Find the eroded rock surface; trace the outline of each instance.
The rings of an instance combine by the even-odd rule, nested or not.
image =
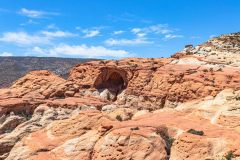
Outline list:
[[[73,68],[68,79],[63,79],[48,71],[34,71],[19,79],[10,88],[0,89],[0,159],[15,160],[58,160],[62,159],[69,160],[81,159],[85,160],[98,159],[124,159],[141,160],[169,159],[174,160],[187,159],[191,160],[200,159],[214,159],[219,160],[231,158],[240,158],[240,107],[240,71],[239,32],[214,38],[203,44],[195,47],[189,45],[182,51],[177,53],[170,58],[158,58],[154,59],[140,58],[130,58],[117,61],[96,61],[80,64]]]

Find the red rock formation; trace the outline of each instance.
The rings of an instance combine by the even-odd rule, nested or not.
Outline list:
[[[142,96],[145,101],[140,101],[141,104],[135,106],[138,107],[145,103],[148,107],[151,102],[150,108],[161,108],[169,103],[180,102],[184,102],[195,99],[205,97],[209,95],[214,96],[222,90],[226,88],[233,88],[236,90],[240,89],[240,76],[238,68],[230,67],[226,67],[222,69],[200,64],[179,64],[173,63],[175,59],[126,59],[115,62],[111,61],[97,62],[90,62],[86,64],[82,64],[73,69],[68,80],[80,86],[84,89],[88,89],[92,90],[99,89],[99,87],[109,89],[109,86],[104,85],[105,83],[110,84],[119,81],[110,78],[112,73],[117,74],[122,84],[121,89],[126,88],[124,91],[126,95]],[[126,105],[126,102],[122,103]]]
[[[31,72],[14,83],[12,87],[0,90],[0,159],[12,160],[17,159],[51,159],[55,160],[62,159],[147,159],[151,160],[160,159],[178,160],[183,159],[221,159],[227,156],[240,158],[240,140],[240,128],[239,124],[240,116],[240,71],[239,56],[236,56],[239,50],[236,44],[238,41],[233,40],[235,45],[231,45],[231,39],[240,35],[233,35],[220,37],[220,39],[214,39],[201,46],[190,48],[170,58],[149,59],[143,58],[130,58],[117,61],[94,61],[76,66],[71,72],[69,79],[65,80],[47,71],[37,71]],[[229,52],[226,62],[218,59],[224,55]],[[230,49],[225,47],[225,38]],[[198,135],[198,130],[204,135]]]
[[[164,138],[167,134],[164,127],[159,126],[157,129],[149,126],[138,127],[134,123],[121,125],[120,122],[110,120],[107,116],[95,111],[90,111],[86,112],[83,112],[67,120],[59,121],[54,123],[49,127],[34,133],[33,133],[26,137],[15,146],[7,159],[15,159],[15,153],[17,153],[19,148],[22,148],[22,152],[18,154],[18,158],[29,159],[52,159],[52,160],[64,158],[69,159],[101,159],[136,159],[140,160],[149,159],[156,159],[156,158],[164,160],[167,156],[166,145]]]

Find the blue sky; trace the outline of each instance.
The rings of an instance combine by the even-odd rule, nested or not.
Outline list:
[[[240,0],[84,0],[36,0],[32,1],[26,0],[0,0],[0,56],[40,56],[63,57],[92,58],[100,58],[115,59],[127,57],[167,57],[176,52],[183,49],[184,45],[189,44],[199,44],[209,39],[210,37],[222,34],[240,31]]]

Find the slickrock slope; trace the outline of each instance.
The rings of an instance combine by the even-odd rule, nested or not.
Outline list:
[[[85,64],[81,64],[72,70],[70,74],[69,81],[79,85],[84,93],[89,92],[94,95],[104,96],[108,99],[117,100],[116,103],[131,107],[150,109],[157,109],[165,107],[174,107],[179,103],[185,102],[191,100],[205,97],[209,95],[216,96],[217,93],[226,88],[232,88],[236,90],[240,90],[240,72],[239,67],[235,67],[227,65],[211,64],[203,61],[199,61],[197,58],[187,57],[180,59],[126,59],[115,62],[111,61],[99,62],[93,62]],[[116,84],[112,84],[107,80],[117,78]],[[107,93],[105,89],[109,89],[110,93]],[[106,84],[111,86],[105,86]]]
[[[240,52],[239,32],[214,38],[203,44],[195,47],[189,46],[182,51],[177,53],[170,58],[145,59],[137,58],[130,58],[117,61],[95,61],[77,65],[71,72],[67,81],[46,70],[31,72],[18,80],[9,88],[0,90],[0,159],[15,160],[73,160],[78,159],[87,160],[96,159],[151,160],[160,159],[181,160],[212,159],[216,160],[229,159],[240,159],[240,153]]]

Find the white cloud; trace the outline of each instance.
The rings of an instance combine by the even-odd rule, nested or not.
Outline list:
[[[42,31],[32,34],[30,34],[26,32],[7,32],[3,33],[0,37],[0,41],[9,43],[13,43],[19,45],[26,45],[43,44],[50,44],[51,42],[51,40],[58,38],[73,37],[78,35],[70,32],[66,32],[59,30],[57,31]]]
[[[130,31],[136,34],[137,33],[141,32],[143,30],[139,28],[134,28]]]
[[[49,43],[49,39],[47,37],[36,35],[31,35],[25,32],[5,32],[7,33],[2,33],[4,34],[0,37],[0,41],[11,43],[19,44],[23,45],[40,44],[45,44]]]
[[[66,32],[58,30],[59,31],[50,31],[52,32],[48,31],[42,31],[41,33],[47,37],[72,37],[77,36],[77,35],[70,32]]]
[[[49,29],[55,29],[55,30],[59,28],[54,24],[49,24],[49,26],[48,24],[46,28]]]
[[[47,54],[45,53],[46,51],[45,50],[37,46],[36,46],[31,50],[34,52],[42,54]]]
[[[118,31],[114,31],[113,34],[115,35],[119,35],[124,33],[126,31],[119,30]]]
[[[202,37],[200,36],[192,36],[189,38],[194,39],[200,39]]]
[[[137,33],[136,36],[140,38],[142,38],[146,36],[148,34],[144,33]]]
[[[147,28],[147,30],[150,30],[148,31],[153,32],[157,34],[165,34],[173,32],[171,29],[169,29],[168,25],[164,24],[160,24],[156,25],[153,25]]]
[[[156,25],[152,25],[147,27],[141,28],[132,28],[131,32],[137,35],[138,34],[146,34],[144,35],[149,34],[167,34],[173,32],[173,30],[169,29],[168,25],[166,24],[158,24]]]
[[[22,26],[29,25],[39,24],[31,19],[30,18],[27,22],[19,24]]]
[[[132,55],[128,52],[124,50],[115,50],[106,48],[102,46],[96,46],[78,45],[73,45],[61,44],[57,46],[49,49],[43,49],[39,47],[34,47],[32,51],[37,52],[41,54],[45,54],[45,56],[57,56],[55,57],[63,56],[82,57],[92,58],[95,57],[113,57],[117,58],[128,57]]]
[[[96,30],[91,30],[85,29],[87,30],[83,30],[84,35],[85,33],[84,38],[89,38],[94,37],[100,34],[100,30],[94,29]]]
[[[78,26],[74,28],[77,30],[81,30],[81,27]]]
[[[25,16],[29,18],[42,18],[48,16],[55,16],[60,14],[55,12],[50,12],[35,10],[31,10],[24,8],[22,8],[18,13]]]
[[[120,46],[135,45],[146,44],[150,44],[154,42],[150,41],[147,40],[142,38],[130,39],[115,39],[109,38],[111,39],[107,39],[105,42],[105,44],[112,46]]]
[[[165,35],[163,39],[165,40],[169,40],[177,38],[183,38],[183,35],[176,35],[172,34],[169,34]]]
[[[4,53],[0,53],[0,57],[6,57],[13,56],[13,54],[9,52],[2,52]]]
[[[209,38],[213,38],[217,36],[215,35],[210,35]]]

